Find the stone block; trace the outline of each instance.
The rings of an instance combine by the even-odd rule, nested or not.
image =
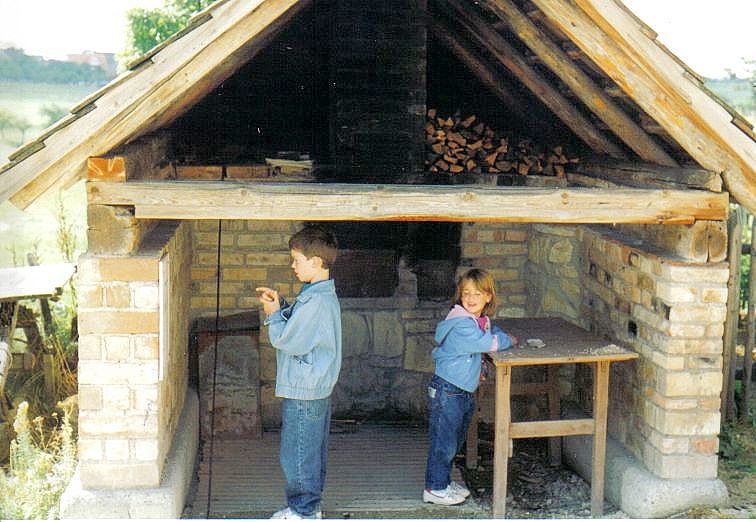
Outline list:
[[[82,361],[86,360],[97,361],[101,360],[103,355],[102,348],[102,336],[94,334],[85,334],[80,332],[78,352],[79,360]]]
[[[127,335],[103,335],[105,360],[111,362],[127,362],[130,358],[130,337]]]
[[[84,283],[148,281],[158,282],[158,267],[159,261],[158,257],[136,256],[108,257],[85,254],[79,258],[79,282]]]
[[[435,345],[432,335],[426,336],[408,336],[406,339],[406,350],[404,356],[403,369],[423,372],[433,372],[434,365],[431,353]]]
[[[129,443],[128,439],[109,438],[104,440],[105,454],[105,461],[119,461],[121,462],[129,460]]]
[[[80,437],[78,441],[78,456],[80,461],[91,461],[98,462],[104,460],[103,440],[96,438]]]
[[[147,361],[136,363],[122,363],[118,362],[112,363],[102,362],[80,361],[79,368],[79,384],[108,385],[131,384],[153,384],[157,383],[158,375],[158,366],[157,361]]]
[[[105,302],[105,306],[109,308],[121,309],[124,308],[129,308],[131,304],[131,291],[129,285],[125,283],[114,283],[112,284],[108,284],[104,286]]]
[[[155,461],[158,456],[158,441],[153,439],[138,439],[134,441],[134,459],[137,461]]]
[[[404,352],[404,331],[398,315],[396,312],[377,311],[373,316],[373,354],[385,357],[394,357],[401,356]]]
[[[88,489],[105,489],[109,490],[135,488],[153,488],[158,486],[160,481],[160,468],[156,462],[124,463],[108,463],[84,461],[80,463],[81,484]]]
[[[150,312],[124,310],[120,311],[81,311],[78,317],[79,332],[84,335],[93,333],[108,334],[142,334],[159,332],[159,316],[157,312]]]
[[[80,385],[78,391],[78,404],[80,410],[100,410],[103,406],[103,394],[101,386],[93,385]]]
[[[689,371],[685,372],[665,373],[660,379],[659,388],[659,392],[663,395],[674,397],[685,396],[703,397],[712,396],[718,396],[722,388],[722,374],[718,371],[709,371],[693,372]]]
[[[366,317],[362,314],[350,311],[346,311],[342,313],[342,342],[343,356],[347,357],[369,353],[371,345],[371,334]]]

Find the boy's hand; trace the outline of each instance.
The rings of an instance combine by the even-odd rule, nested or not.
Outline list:
[[[262,303],[265,314],[270,315],[280,309],[280,301],[278,292],[276,290],[266,287],[257,287],[255,290],[261,293],[258,300]]]

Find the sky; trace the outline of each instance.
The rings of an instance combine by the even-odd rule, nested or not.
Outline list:
[[[741,77],[748,76],[742,58],[756,60],[756,0],[624,0],[625,4],[658,33],[660,41],[698,73],[709,78],[725,77],[727,68]],[[49,59],[62,59],[69,53],[79,53],[86,50],[118,53],[125,47],[125,12],[132,7],[154,8],[162,6],[165,0],[0,0],[0,43],[12,42],[26,50],[27,54],[41,55]]]

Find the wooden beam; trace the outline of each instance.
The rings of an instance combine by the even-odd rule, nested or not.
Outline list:
[[[545,223],[657,223],[689,224],[699,220],[726,220],[729,195],[700,191],[678,190],[558,188],[459,186],[325,184],[311,183],[260,183],[231,181],[213,182],[166,181],[162,182],[130,182],[122,183],[88,182],[88,204],[123,205],[135,206],[137,219],[240,219],[285,220],[446,221],[540,222]]]
[[[484,0],[484,4],[509,25],[514,33],[540,58],[547,67],[558,76],[598,118],[605,122],[615,135],[620,139],[642,159],[667,166],[677,166],[677,162],[635,122],[584,72],[574,63],[560,47],[556,44],[527,17],[517,7],[511,0]]]
[[[589,159],[581,162],[574,167],[575,174],[585,174],[623,185],[644,188],[700,189],[718,192],[722,192],[722,180],[719,174],[702,168],[686,167],[666,167],[651,163],[615,161],[603,158],[597,161]]]
[[[97,109],[51,135],[44,141],[45,148],[4,172],[0,178],[0,201],[10,198],[15,205],[24,208],[51,187],[74,177],[86,176],[86,161],[88,157],[104,155],[116,147],[171,121],[216,86],[259,51],[284,24],[309,4],[309,0],[256,0],[248,2],[225,2],[210,10],[213,18],[182,37],[179,45],[169,45],[156,54],[147,65],[132,73],[115,88],[105,91],[96,101]]]
[[[489,28],[488,24],[482,20],[467,7],[457,0],[448,0],[448,3],[454,7],[462,24],[471,36],[481,44],[523,83],[537,98],[553,112],[555,116],[559,119],[590,147],[599,154],[607,154],[614,157],[623,157],[623,153],[619,147],[597,130],[593,124],[575,108],[571,102],[555,89],[536,71],[528,64],[525,58],[499,35]]]
[[[752,212],[756,212],[756,143],[732,124],[730,113],[691,81],[686,69],[643,31],[641,25],[616,2],[608,0],[531,0],[579,47],[648,114],[653,114],[657,122],[704,168],[722,173],[726,185],[738,201]]]
[[[429,17],[427,20],[427,24],[434,37],[462,62],[466,65],[475,76],[514,114],[523,122],[528,121],[529,117],[523,109],[527,104],[523,99],[513,93],[510,89],[506,88],[506,83],[501,79],[501,75],[467,48],[451,33],[447,27]]]

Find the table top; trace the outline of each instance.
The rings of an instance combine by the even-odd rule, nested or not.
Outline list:
[[[7,268],[0,269],[0,301],[15,301],[27,298],[52,297],[68,282],[75,272],[76,265],[69,263]]]
[[[637,353],[614,344],[610,341],[559,318],[525,318],[523,319],[505,319],[495,320],[494,324],[506,332],[518,337],[518,346],[490,355],[497,366],[524,366],[529,365],[631,360],[639,357]],[[543,341],[543,346],[536,346],[526,343],[530,339],[537,339]]]

